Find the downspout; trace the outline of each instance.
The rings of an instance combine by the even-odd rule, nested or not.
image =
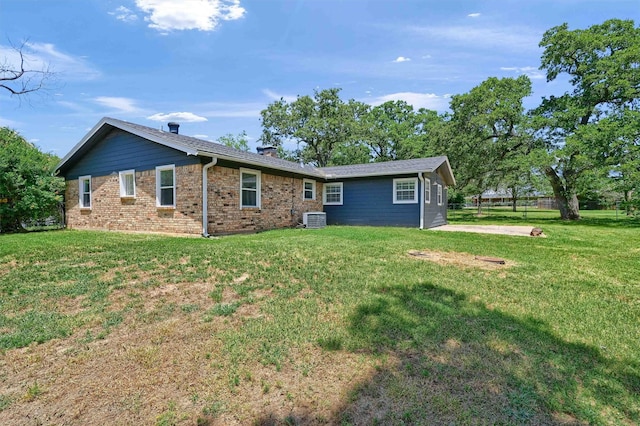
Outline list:
[[[421,183],[421,190],[419,195],[420,209],[420,224],[419,229],[424,229],[424,215],[425,199],[424,201],[425,193],[425,182],[424,177],[422,172],[418,173],[418,179],[419,179]]]
[[[217,164],[217,157],[211,157],[211,162],[210,162],[203,166],[202,171],[202,225],[203,229],[202,236],[206,238],[210,236],[208,232],[208,169]]]

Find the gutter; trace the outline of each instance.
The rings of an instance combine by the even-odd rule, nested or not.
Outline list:
[[[425,180],[422,172],[421,172],[419,173],[418,174],[418,178],[421,183],[421,193],[419,194],[420,210],[420,223],[419,228],[420,230],[424,229],[424,219],[425,199],[424,201],[425,193]]]
[[[211,162],[210,162],[203,166],[202,171],[202,225],[203,229],[202,236],[206,238],[210,236],[208,232],[208,171],[212,166],[216,165],[218,158],[213,156],[211,157]]]

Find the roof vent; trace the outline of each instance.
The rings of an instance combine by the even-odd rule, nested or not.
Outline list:
[[[261,155],[278,158],[277,149],[277,148],[273,146],[263,146],[261,147],[257,147],[257,153]]]
[[[174,122],[169,122],[168,124],[169,130],[171,133],[178,134],[179,132],[179,124]]]

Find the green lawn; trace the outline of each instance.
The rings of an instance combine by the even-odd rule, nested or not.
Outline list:
[[[636,424],[640,422],[640,221],[608,214],[588,214],[578,224],[558,221],[556,212],[529,211],[526,218],[504,210],[479,219],[466,211],[452,215],[453,223],[522,224],[542,227],[547,239],[392,228],[330,227],[320,230],[284,230],[215,239],[184,238],[99,232],[59,231],[0,236],[0,424],[37,411],[45,424],[55,412],[65,412],[69,392],[91,393],[101,364],[107,371],[100,398],[85,415],[90,419],[109,411],[112,421],[166,424],[207,424],[211,422],[270,424]],[[411,249],[506,258],[506,267],[488,269],[465,263],[442,264],[406,255]],[[129,375],[139,374],[150,382],[125,385],[119,390],[104,390],[127,361],[132,366]],[[157,376],[176,369],[170,385],[151,383]],[[74,389],[64,387],[73,377]],[[330,403],[317,402],[324,395]]]

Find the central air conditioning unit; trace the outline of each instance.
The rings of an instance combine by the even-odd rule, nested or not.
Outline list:
[[[303,225],[307,228],[313,229],[317,229],[326,227],[326,212],[308,212],[303,214]]]

